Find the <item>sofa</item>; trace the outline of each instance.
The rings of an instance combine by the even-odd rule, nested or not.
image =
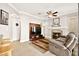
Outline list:
[[[71,56],[72,55],[72,51],[76,45],[77,44],[77,40],[78,40],[74,33],[72,32],[71,31],[68,35],[63,38],[61,37],[57,39],[49,39],[49,50],[52,54],[53,53],[58,56]]]

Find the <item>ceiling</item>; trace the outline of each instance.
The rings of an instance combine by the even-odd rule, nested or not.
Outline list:
[[[53,12],[58,11],[58,15],[61,16],[59,15],[64,15],[70,13],[77,12],[78,10],[78,4],[76,3],[12,3],[13,6],[18,10],[23,12],[28,13],[31,15],[37,16],[41,18],[44,18],[48,16],[46,16],[47,14],[45,13],[51,10]]]
[[[14,13],[14,10],[6,3],[0,3],[0,9],[4,10],[9,13]]]

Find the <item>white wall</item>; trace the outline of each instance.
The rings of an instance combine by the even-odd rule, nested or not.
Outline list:
[[[75,13],[68,15],[68,29],[70,32],[74,32],[74,33],[78,34],[78,13]]]
[[[24,42],[29,40],[29,20],[27,16],[24,16],[22,14],[20,19],[21,21],[21,37],[20,42]]]
[[[58,28],[59,27],[54,27],[52,26],[53,22],[53,18],[48,19],[44,19],[46,20],[42,22],[42,34],[47,38],[52,38],[52,33],[53,29],[61,29],[63,31],[63,35],[67,35],[68,33],[68,20],[66,16],[62,16],[61,18],[60,16],[60,25],[62,25]]]
[[[42,32],[43,36],[45,36],[47,38],[51,38],[51,28],[50,30],[52,21],[51,19],[44,19],[46,20],[42,21]]]
[[[10,14],[8,23],[10,23],[8,25],[4,25],[0,24],[0,34],[4,35],[3,36],[3,38],[9,38],[13,41],[14,40],[19,40],[19,26],[16,26],[16,23],[20,22],[18,21],[19,19],[15,16],[11,16],[11,14]]]
[[[69,31],[68,28],[68,17],[67,16],[64,16],[60,17],[60,18],[61,30],[63,31],[63,35],[67,35]]]
[[[10,28],[6,25],[0,25],[0,34],[3,35],[4,38],[9,38],[9,29],[7,28]]]
[[[20,26],[20,23],[19,20],[20,20],[18,16],[15,14],[11,15],[10,14],[9,23],[9,36],[12,41],[17,40],[19,40]],[[19,26],[16,26],[16,22],[17,24],[18,22]]]
[[[4,38],[9,38],[9,25],[4,25],[0,24],[0,34],[2,34]],[[0,3],[0,9],[2,9],[8,12],[9,10],[9,6],[7,6],[7,4]]]
[[[9,37],[9,32],[8,34],[9,30],[7,25],[4,25],[0,24],[0,34],[1,34],[6,37]],[[0,4],[0,9],[6,9],[7,8],[6,5]]]
[[[41,20],[28,16],[24,15],[20,15],[21,17],[20,16],[21,24],[21,38],[20,42],[30,41],[29,40],[29,23],[32,23],[41,24]]]
[[[75,32],[77,35],[78,31],[78,14],[77,13],[79,12],[73,12],[75,13],[68,14],[60,17],[61,23],[61,27],[63,27],[63,31],[66,36],[69,32]]]
[[[62,26],[58,27],[54,27],[52,26],[53,22],[53,18],[47,19],[46,20],[42,22],[42,33],[45,37],[50,39],[51,37],[52,39],[52,33],[53,29],[61,29],[63,31],[63,35],[67,35],[69,31],[68,30],[68,20],[67,16],[61,16],[60,19],[60,25]]]
[[[3,38],[11,38],[9,39],[14,40],[18,39],[18,35],[17,37],[18,34],[15,33],[17,33],[17,29],[16,28],[15,23],[18,22],[16,17],[18,16],[16,12],[15,14],[15,11],[6,3],[0,3],[0,9],[4,10],[9,13],[9,18],[8,25],[4,25],[0,24],[0,34],[4,35],[3,36]]]

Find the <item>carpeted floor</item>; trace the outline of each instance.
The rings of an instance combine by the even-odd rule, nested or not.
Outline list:
[[[21,43],[17,41],[15,41],[14,43],[13,41],[14,48],[12,52],[12,56],[56,56],[56,55],[49,52],[50,51],[45,51],[42,49],[41,49],[33,44],[29,42],[25,42]],[[74,55],[77,56],[78,56],[78,45],[77,45],[74,50]]]
[[[12,55],[15,56],[56,56],[48,51],[44,52],[41,52],[44,50],[42,50],[37,47],[36,47],[29,42],[19,43],[21,42],[16,41],[14,43],[13,41],[14,48],[12,52]]]

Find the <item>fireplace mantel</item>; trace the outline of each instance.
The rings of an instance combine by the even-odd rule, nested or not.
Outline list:
[[[68,33],[69,32],[67,27],[51,27],[52,32],[53,30],[57,30],[60,31],[58,30],[62,31],[63,35],[67,35]]]
[[[69,29],[66,27],[51,27],[51,29]]]

